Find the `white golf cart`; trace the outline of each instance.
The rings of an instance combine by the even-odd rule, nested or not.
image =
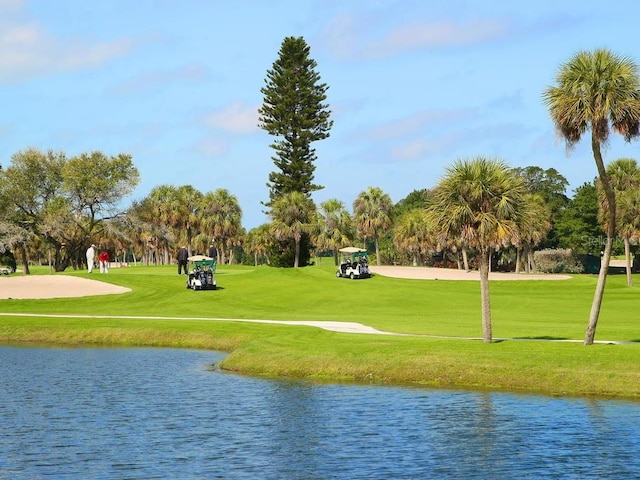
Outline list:
[[[348,278],[352,279],[361,278],[367,278],[371,276],[369,269],[366,249],[363,249],[355,247],[345,247],[339,250],[340,251],[342,259],[335,275],[339,278]]]
[[[202,255],[196,255],[188,257],[188,261],[193,263],[193,267],[188,275],[186,287],[195,290],[216,290],[217,286],[215,278],[216,262],[213,258]]]

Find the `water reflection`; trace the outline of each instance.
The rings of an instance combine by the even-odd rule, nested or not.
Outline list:
[[[2,389],[0,395],[0,478],[25,479],[50,477],[65,479],[177,478],[270,479],[548,478],[640,478],[640,403],[567,399],[504,394],[269,381],[209,371],[208,365],[222,357],[212,352],[154,349],[52,349],[0,347]]]

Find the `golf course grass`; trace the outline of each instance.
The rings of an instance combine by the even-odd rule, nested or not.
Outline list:
[[[626,286],[624,275],[609,276],[595,341],[603,342],[585,348],[582,343],[597,277],[583,274],[566,281],[491,281],[491,291],[494,343],[481,342],[480,294],[478,281],[408,280],[380,276],[358,281],[336,278],[332,259],[322,259],[319,265],[296,269],[279,269],[267,267],[218,266],[216,277],[219,288],[214,291],[193,291],[185,288],[185,277],[176,275],[176,266],[115,268],[107,275],[74,271],[57,274],[93,278],[133,289],[127,294],[74,298],[27,300],[0,300],[0,342],[7,344],[150,346],[208,349],[230,352],[219,366],[225,370],[270,377],[498,390],[572,396],[595,396],[640,399],[640,290]],[[208,319],[250,319],[358,322],[385,332],[401,333],[405,335],[376,335],[333,332],[314,327],[210,320]],[[35,270],[35,274],[49,274],[45,268]],[[36,316],[2,315],[31,313]],[[157,319],[115,317],[163,317]]]

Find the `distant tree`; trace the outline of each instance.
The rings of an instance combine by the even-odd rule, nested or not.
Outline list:
[[[623,238],[627,279],[627,285],[632,286],[630,243],[638,239],[640,235],[640,210],[637,205],[638,195],[640,188],[640,169],[635,159],[621,158],[607,165],[606,170],[616,197],[616,222],[615,229],[618,235]],[[599,217],[606,231],[609,221],[607,199],[603,191],[601,182],[597,180],[596,185],[600,207],[599,212]]]
[[[438,225],[437,234],[446,241],[450,238],[459,238],[462,243],[478,250],[478,261],[480,277],[483,340],[488,343],[492,341],[492,327],[489,290],[489,257],[493,249],[515,243],[519,240],[519,226],[523,212],[525,188],[521,178],[513,173],[503,162],[483,157],[478,157],[470,160],[460,160],[447,169],[447,173],[435,188],[434,201],[429,210],[432,225]]]
[[[595,181],[591,183],[586,182],[574,190],[574,194],[565,208],[561,210],[555,222],[560,248],[569,248],[579,255],[589,254],[598,255],[604,246],[604,232],[598,220],[598,201]]]
[[[213,241],[218,247],[218,252],[222,263],[226,263],[227,259],[227,252],[231,252],[233,247],[240,243],[239,235],[242,230],[241,219],[242,221],[242,211],[238,202],[237,198],[225,189],[218,189],[203,196],[202,203],[201,220],[202,230],[207,237],[206,244]]]
[[[368,189],[360,193],[354,201],[353,206],[357,235],[365,241],[369,240],[373,240],[375,244],[376,254],[376,264],[381,266],[381,260],[379,244],[379,239],[389,231],[392,225],[391,212],[393,205],[390,196],[377,187],[369,187]]]
[[[600,271],[584,340],[585,345],[593,344],[605,287],[615,233],[616,198],[604,164],[601,148],[608,140],[611,127],[628,141],[640,135],[640,81],[637,64],[628,58],[618,56],[605,49],[598,49],[592,52],[582,50],[561,66],[556,76],[556,85],[546,89],[543,98],[558,132],[566,142],[567,147],[573,147],[587,130],[591,130],[591,146],[599,177],[607,201],[608,213],[607,237]]]
[[[418,265],[418,261],[428,254],[436,250],[437,244],[436,235],[425,208],[420,207],[406,211],[396,219],[392,228],[394,244],[399,251],[409,255],[414,266]]]
[[[246,236],[245,247],[248,252],[253,254],[254,258],[254,265],[258,266],[259,262],[259,258],[264,257],[267,264],[270,264],[269,253],[271,245],[273,241],[273,236],[270,231],[270,224],[263,224],[250,230]]]
[[[419,190],[414,190],[405,197],[396,203],[393,208],[393,217],[396,218],[408,211],[418,208],[426,209],[429,205],[431,201],[432,191],[428,189],[423,189]]]
[[[315,207],[311,199],[300,192],[290,192],[277,198],[273,203],[270,215],[272,219],[271,227],[271,231],[274,237],[280,241],[292,241],[294,246],[294,258],[293,267],[298,268],[300,264],[300,253],[301,241],[304,235],[309,233],[312,227],[312,221]]]
[[[533,249],[542,242],[551,228],[551,210],[549,204],[545,202],[540,194],[526,193],[523,197],[522,213],[518,225],[520,232],[519,237],[515,244],[517,248],[516,273],[520,273],[521,253],[524,253],[525,267],[526,272],[530,272],[535,266],[533,259]]]
[[[353,241],[355,234],[352,219],[343,202],[336,199],[330,199],[321,203],[317,212],[314,238],[317,248],[322,249],[332,249],[335,265],[338,265],[338,252],[341,247],[347,246]]]
[[[198,233],[201,227],[202,216],[201,205],[203,194],[197,189],[191,185],[182,185],[176,189],[174,196],[171,200],[171,209],[173,213],[174,226],[177,231],[178,238],[180,242],[185,244],[192,255],[193,239]]]
[[[0,196],[5,206],[5,220],[19,226],[36,240],[54,250],[53,262],[57,271],[63,270],[71,264],[76,267],[83,262],[85,246],[100,236],[106,220],[120,214],[119,208],[121,200],[132,191],[138,181],[139,176],[130,156],[122,154],[114,157],[109,157],[100,152],[79,155],[68,160],[63,153],[45,152],[34,149],[28,149],[12,155],[12,164],[0,172]],[[19,248],[21,260],[25,264],[25,273],[28,273],[27,243],[23,243]]]
[[[569,184],[568,180],[555,169],[551,168],[545,170],[537,166],[530,166],[522,168],[515,168],[513,172],[522,177],[525,186],[530,193],[538,195],[548,205],[550,212],[551,226],[545,237],[540,240],[540,248],[556,248],[559,243],[554,222],[558,217],[563,208],[565,208],[569,201],[566,191]]]

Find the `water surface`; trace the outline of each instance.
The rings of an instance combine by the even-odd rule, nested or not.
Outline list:
[[[304,382],[271,381],[228,374],[209,368],[223,356],[214,352],[166,349],[61,349],[0,347],[2,389],[0,393],[0,479],[214,479],[450,479],[560,478],[565,479],[640,478],[640,404],[631,402],[552,398],[539,396],[353,385],[320,385]]]

